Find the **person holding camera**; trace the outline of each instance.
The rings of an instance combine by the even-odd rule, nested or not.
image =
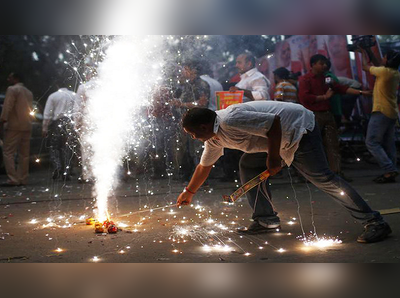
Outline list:
[[[376,59],[370,59],[375,66],[370,66],[367,57],[374,54],[370,51],[369,53],[361,47],[358,48],[362,52],[363,70],[375,76],[376,79],[373,91],[373,107],[367,130],[366,145],[369,151],[377,161],[384,174],[376,177],[373,181],[377,183],[394,183],[396,177],[399,173],[396,164],[395,126],[399,116],[399,109],[397,103],[397,90],[400,80],[399,70],[400,62],[400,52],[393,50],[389,50],[382,60],[379,66]]]

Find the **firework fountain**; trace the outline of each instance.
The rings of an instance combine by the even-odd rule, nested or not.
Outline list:
[[[140,130],[141,111],[151,103],[151,94],[154,86],[161,82],[163,61],[160,53],[162,46],[162,37],[152,36],[142,37],[132,36],[116,37],[108,46],[104,60],[98,67],[98,76],[96,80],[97,87],[89,91],[87,107],[90,130],[86,137],[87,150],[93,152],[90,161],[93,175],[95,179],[95,193],[97,209],[95,217],[101,222],[109,219],[107,202],[118,183],[117,177],[119,166],[127,152],[128,144],[138,136],[134,135]]]

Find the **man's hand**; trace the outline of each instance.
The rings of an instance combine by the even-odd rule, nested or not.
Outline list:
[[[364,90],[366,91],[362,91],[362,95],[365,96],[369,97],[373,96],[373,91],[371,90]]]
[[[239,90],[241,90],[235,86],[231,86],[229,90],[229,92],[235,92]]]
[[[279,158],[270,158],[268,155],[267,162],[267,167],[269,172],[271,176],[273,176],[280,172],[282,168],[281,163],[281,159]]]
[[[325,95],[326,97],[326,99],[330,99],[334,94],[334,91],[330,88],[329,88]]]
[[[183,191],[179,196],[177,200],[177,206],[188,205],[191,203],[193,196],[194,195],[186,191]]]

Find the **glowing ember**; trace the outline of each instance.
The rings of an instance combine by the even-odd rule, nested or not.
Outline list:
[[[54,251],[56,252],[60,252],[59,253],[64,251],[62,250],[64,249],[58,248]]]
[[[207,245],[203,245],[202,248],[205,252],[229,252],[233,250],[231,246],[216,244],[218,245],[211,246]]]
[[[95,255],[92,259],[93,262],[98,262],[101,260],[96,256]]]
[[[342,241],[338,239],[328,238],[320,238],[316,237],[313,239],[303,239],[304,245],[308,247],[312,247],[323,248],[334,246],[340,244],[342,244]]]
[[[189,231],[188,230],[184,228],[178,227],[177,229],[176,227],[176,232],[178,235],[182,235],[186,236],[189,235]]]

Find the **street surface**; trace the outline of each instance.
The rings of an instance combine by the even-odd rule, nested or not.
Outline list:
[[[285,168],[282,177],[271,179],[274,203],[281,219],[282,228],[279,232],[253,236],[241,236],[235,232],[236,227],[249,225],[251,212],[245,198],[233,205],[222,203],[222,196],[234,191],[238,182],[221,182],[217,179],[209,180],[209,186],[201,189],[195,197],[191,207],[175,208],[175,201],[185,184],[172,180],[149,180],[146,176],[134,177],[119,185],[109,203],[111,218],[122,230],[115,234],[95,234],[93,226],[85,225],[85,219],[93,215],[94,197],[91,184],[80,184],[75,179],[65,182],[53,182],[48,165],[32,169],[30,183],[26,187],[0,188],[0,262],[25,263],[78,263],[83,262],[128,263],[168,263],[183,262],[187,263],[210,262],[234,263],[253,262],[343,262],[362,263],[381,262],[400,263],[400,212],[384,216],[393,229],[393,235],[384,242],[372,244],[360,244],[355,242],[363,227],[354,221],[346,211],[329,197],[308,183],[295,181],[291,183]],[[351,183],[374,209],[382,210],[400,208],[399,183],[379,185],[370,181],[379,174],[378,166],[361,162],[345,165],[345,174],[355,180]],[[303,234],[307,236],[315,229],[318,236],[343,241],[328,247],[307,247],[300,239]],[[6,180],[6,175],[1,175],[2,180]]]

